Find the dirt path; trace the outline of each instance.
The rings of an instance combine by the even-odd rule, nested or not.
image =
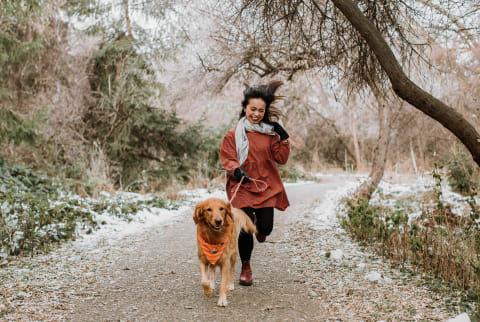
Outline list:
[[[299,277],[291,267],[291,262],[284,250],[287,245],[283,235],[300,211],[299,206],[306,202],[313,196],[320,196],[330,185],[291,186],[289,194],[294,206],[284,212],[276,214],[275,229],[267,244],[255,245],[252,261],[254,276],[254,286],[245,288],[236,283],[236,289],[228,295],[229,306],[223,309],[216,307],[218,292],[218,279],[214,297],[206,299],[202,290],[196,252],[196,231],[190,213],[185,214],[185,219],[168,228],[150,232],[129,248],[125,248],[107,275],[97,276],[97,282],[91,284],[91,289],[96,291],[95,297],[76,303],[75,312],[70,317],[75,320],[156,320],[227,320],[233,317],[239,320],[287,319],[310,318],[317,316],[315,300],[308,296],[303,285],[295,282]],[[240,269],[237,264],[236,276]]]
[[[130,236],[113,245],[99,245],[98,250],[87,254],[70,254],[49,265],[50,270],[56,270],[57,280],[43,285],[32,277],[23,284],[25,294],[37,293],[38,299],[28,295],[16,301],[10,301],[10,312],[3,317],[9,319],[94,321],[197,320],[201,321],[290,320],[318,321],[323,320],[430,320],[455,316],[455,312],[446,310],[443,298],[427,290],[413,277],[390,269],[387,264],[353,243],[338,226],[322,231],[314,230],[303,220],[331,189],[337,188],[342,183],[337,180],[321,184],[312,184],[291,186],[287,189],[292,206],[284,213],[276,212],[274,231],[265,244],[256,243],[252,259],[254,285],[246,288],[235,283],[235,290],[228,294],[229,307],[225,308],[216,307],[219,280],[213,298],[207,298],[203,295],[196,255],[195,227],[190,212],[184,214],[184,218],[168,226],[159,227],[141,235]],[[376,281],[370,281],[365,277],[373,272],[378,273]],[[237,263],[236,274],[238,278],[240,268]]]

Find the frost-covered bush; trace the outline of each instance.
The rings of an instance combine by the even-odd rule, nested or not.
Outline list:
[[[79,231],[91,231],[104,223],[96,221],[96,215],[106,213],[119,217],[126,221],[130,221],[137,212],[147,207],[153,207],[162,208],[166,206],[164,200],[158,197],[153,197],[137,201],[129,201],[113,197],[108,198],[104,196],[96,199],[79,197],[66,190],[62,185],[49,178],[30,169],[17,166],[10,167],[5,161],[0,161],[0,265],[6,261],[9,256],[25,253],[36,253],[44,250],[53,243],[63,240],[71,240],[76,238]]]
[[[448,182],[451,187],[453,191],[460,193],[464,195],[468,195],[472,193],[478,189],[479,185],[478,179],[479,181],[478,175],[475,170],[475,165],[470,155],[467,151],[462,150],[462,151],[455,153],[447,162],[447,174]]]
[[[429,276],[442,281],[447,285],[467,291],[480,300],[480,210],[478,198],[471,194],[467,199],[458,194],[449,192],[442,184],[442,177],[436,167],[432,174],[434,180],[431,186],[420,185],[407,190],[401,189],[401,193],[378,194],[379,197],[368,201],[364,199],[356,200],[346,199],[341,214],[341,225],[357,239],[363,243],[371,245],[374,250],[390,258],[393,264],[401,265],[418,272],[428,273]]]
[[[370,204],[368,200],[364,198],[358,200],[346,199],[346,217],[342,219],[341,223],[342,227],[352,232],[356,238],[362,241],[373,242],[383,242],[388,240],[396,233],[402,232],[404,227],[408,222],[408,216],[400,209],[394,209],[384,206]]]
[[[281,165],[278,167],[280,175],[284,181],[289,182],[296,182],[300,180],[315,180],[315,177],[312,176],[305,172],[301,169],[297,167],[290,165]]]

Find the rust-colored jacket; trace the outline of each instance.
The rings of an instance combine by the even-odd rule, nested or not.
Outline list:
[[[278,135],[269,135],[256,132],[247,132],[249,143],[248,157],[241,167],[246,173],[248,177],[266,182],[268,186],[266,190],[261,192],[262,185],[257,188],[253,182],[242,184],[232,204],[236,208],[250,207],[255,208],[274,207],[280,210],[284,210],[290,205],[281,179],[277,168],[276,163],[283,164],[287,162],[289,156],[290,146],[288,141],[280,141]],[[237,157],[235,141],[235,127],[227,132],[223,139],[220,151],[220,157],[227,174],[226,190],[229,201],[234,193],[233,189],[238,183],[234,175],[234,169],[240,166]]]

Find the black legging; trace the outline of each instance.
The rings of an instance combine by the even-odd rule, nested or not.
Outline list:
[[[246,207],[241,209],[250,217],[253,223],[256,216],[256,223],[257,231],[262,234],[266,236],[270,235],[272,231],[273,227],[273,222],[274,214],[273,207],[257,208]],[[240,257],[242,261],[249,261],[253,250],[254,243],[252,235],[246,233],[242,230],[239,235],[238,244],[239,249]]]

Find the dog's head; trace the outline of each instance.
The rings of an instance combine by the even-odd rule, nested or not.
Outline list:
[[[215,198],[212,198],[204,201],[198,202],[195,208],[193,219],[196,225],[203,220],[213,231],[220,231],[223,227],[230,219],[233,220],[233,216],[230,202]]]

